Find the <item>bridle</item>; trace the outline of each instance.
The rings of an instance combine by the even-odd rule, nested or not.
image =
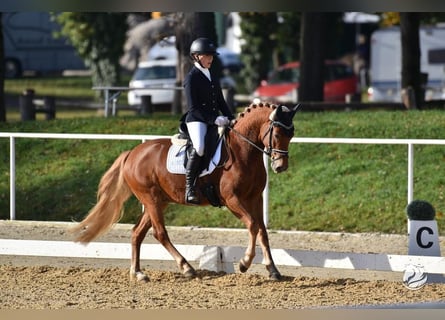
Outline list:
[[[245,141],[261,152],[265,154],[270,157],[272,161],[276,161],[284,157],[288,157],[288,151],[286,150],[276,149],[272,147],[273,128],[278,126],[290,131],[294,128],[293,122],[291,125],[286,125],[279,121],[274,120],[270,120],[270,124],[268,130],[264,135],[262,140],[264,140],[268,134],[269,136],[269,145],[266,149],[262,149],[258,146],[251,140],[236,130],[231,126],[227,127]],[[272,153],[277,153],[281,156],[277,158],[272,158]]]

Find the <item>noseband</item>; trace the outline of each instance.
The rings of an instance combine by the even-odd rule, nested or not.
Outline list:
[[[265,138],[268,133],[269,135],[269,144],[268,148],[264,152],[270,157],[272,161],[275,161],[280,159],[284,157],[288,157],[288,151],[286,150],[276,149],[272,147],[272,143],[273,127],[277,126],[289,131],[293,130],[294,126],[292,124],[288,126],[283,123],[279,121],[271,121],[268,131],[264,135],[263,139]],[[272,158],[272,153],[278,153],[280,156],[277,158]]]
[[[277,121],[271,120],[270,123],[269,128],[265,134],[263,138],[264,141],[264,139],[268,134],[269,136],[269,145],[266,150],[262,149],[259,147],[252,141],[237,131],[232,127],[229,127],[230,131],[231,130],[243,139],[261,152],[265,154],[270,157],[272,161],[275,161],[280,159],[284,157],[288,157],[288,151],[286,150],[276,149],[272,147],[272,141],[273,127],[279,126],[289,131],[294,129],[294,125],[292,124],[288,126],[283,123],[279,121]],[[272,153],[276,153],[280,154],[280,157],[276,158],[272,158]]]

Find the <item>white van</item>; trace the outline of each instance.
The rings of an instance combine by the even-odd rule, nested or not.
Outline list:
[[[401,72],[402,68],[401,45],[400,30],[398,26],[377,30],[372,34],[370,44],[371,48],[369,76],[370,74],[370,86],[368,90],[368,100],[374,102],[388,101],[395,102],[401,102]],[[427,82],[425,90],[425,101],[433,100],[444,99],[445,77],[445,27],[421,27],[419,32],[421,53],[421,72],[427,74]]]
[[[135,89],[129,91],[127,96],[128,98],[128,104],[131,106],[140,105],[141,101],[141,96],[146,95],[150,95],[152,100],[151,102],[156,105],[169,104],[173,103],[174,93],[174,89],[176,81],[176,60],[154,60],[150,61],[140,62],[129,84],[129,87]]]

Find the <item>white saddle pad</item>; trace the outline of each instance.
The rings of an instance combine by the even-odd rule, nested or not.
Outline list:
[[[184,160],[185,152],[185,147],[180,145],[172,144],[168,151],[166,167],[169,172],[175,174],[185,174]],[[199,176],[204,176],[209,174],[213,172],[220,160],[221,156],[221,152],[222,140],[221,140],[218,145],[215,153],[211,161],[210,160],[209,168],[203,171]]]

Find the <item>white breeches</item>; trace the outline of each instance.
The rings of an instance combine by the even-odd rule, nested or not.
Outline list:
[[[204,155],[205,147],[205,138],[207,130],[207,124],[206,124],[202,122],[190,122],[186,123],[191,141],[192,141],[193,146],[199,156],[203,156]]]

